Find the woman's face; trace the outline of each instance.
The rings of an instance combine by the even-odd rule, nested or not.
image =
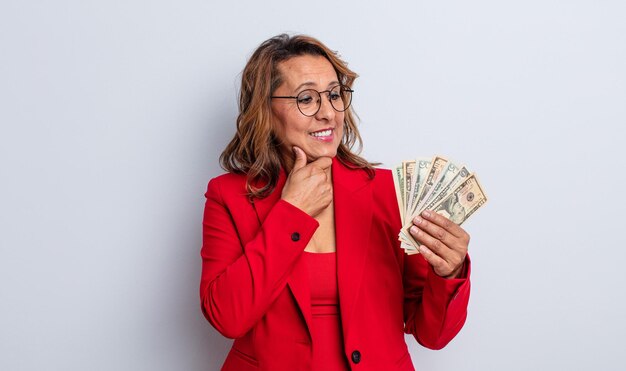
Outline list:
[[[309,162],[321,157],[334,157],[343,135],[344,112],[338,112],[332,107],[328,98],[328,93],[323,93],[321,99],[321,105],[319,110],[315,115],[308,117],[302,114],[299,110],[295,99],[272,99],[271,107],[273,130],[281,145],[281,153],[288,162],[294,158],[292,146],[296,146],[306,152]],[[291,58],[278,64],[278,69],[282,78],[282,84],[273,92],[273,96],[296,96],[304,90],[309,89],[324,91],[339,85],[338,77],[332,65],[326,58],[319,56],[304,55]]]

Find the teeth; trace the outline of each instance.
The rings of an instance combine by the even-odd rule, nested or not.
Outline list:
[[[330,129],[326,130],[312,133],[310,135],[317,137],[331,136],[332,130]]]

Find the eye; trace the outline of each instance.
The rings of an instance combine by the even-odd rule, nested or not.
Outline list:
[[[328,99],[330,99],[332,101],[341,99],[342,92],[341,90],[341,86],[334,86],[336,87],[332,88],[328,94]]]
[[[307,93],[302,93],[298,96],[297,100],[298,104],[303,105],[307,105],[312,103],[313,102],[313,98],[311,94]]]

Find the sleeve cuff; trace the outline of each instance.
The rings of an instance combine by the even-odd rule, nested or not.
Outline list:
[[[283,238],[288,239],[290,245],[304,249],[319,226],[319,222],[305,212],[288,202],[280,199],[275,205],[263,224],[267,230],[278,231],[285,234]]]
[[[436,274],[432,266],[429,266],[429,271],[427,281],[433,293],[438,296],[444,296],[453,299],[456,295],[456,294],[463,285],[468,284],[471,270],[471,262],[468,254],[461,269],[461,275],[457,278],[450,278],[450,279],[442,277]]]

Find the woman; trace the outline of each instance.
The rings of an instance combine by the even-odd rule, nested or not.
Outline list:
[[[456,335],[464,323],[469,295],[469,261],[466,257],[469,237],[465,231],[440,215],[426,212],[415,220],[410,232],[422,245],[419,255],[405,256],[397,239],[401,224],[390,171],[378,169],[351,151],[360,138],[350,107],[353,83],[356,76],[336,54],[312,37],[280,35],[263,42],[249,60],[243,72],[236,134],[221,156],[222,165],[229,173],[212,179],[208,186],[203,226],[201,305],[206,318],[224,336],[236,339],[222,370],[414,370],[404,338],[404,332],[412,334],[424,347],[441,349]]]

